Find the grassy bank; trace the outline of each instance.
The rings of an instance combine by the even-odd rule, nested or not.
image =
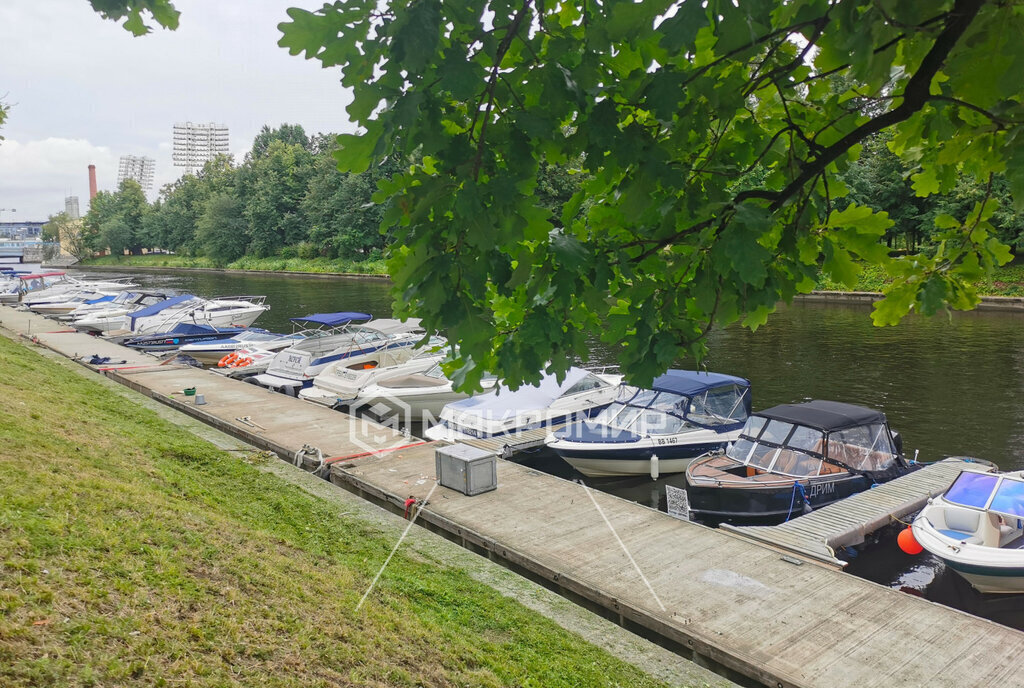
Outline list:
[[[308,259],[275,257],[263,258],[246,257],[225,265],[217,265],[207,258],[164,254],[148,254],[140,256],[106,256],[88,259],[80,264],[81,266],[100,265],[126,267],[139,266],[150,267],[189,268],[216,268],[240,270],[279,271],[289,271],[315,273],[341,273],[387,275],[385,260],[356,261],[345,259],[330,259],[324,258]]]
[[[976,283],[980,295],[987,296],[1024,296],[1024,264],[1013,263],[1008,265],[997,268],[991,278],[985,279]],[[824,278],[820,278],[817,286],[818,290],[833,291],[857,291],[880,292],[887,286],[890,281],[880,268],[876,266],[865,266],[856,286],[852,289]]]
[[[0,336],[0,355],[6,372],[0,384],[0,686],[174,685],[393,686],[652,686],[655,681],[457,570],[398,552],[359,613],[354,608],[394,543],[374,525],[360,521],[190,434],[99,384]]]

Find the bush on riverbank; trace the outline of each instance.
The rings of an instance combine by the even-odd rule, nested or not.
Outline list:
[[[446,568],[399,550],[359,614],[353,610],[395,542],[376,526],[353,517],[211,445],[98,383],[1,336],[0,355],[7,372],[0,384],[0,686],[170,685],[390,686],[453,685],[498,686],[656,686],[649,677],[455,569]]]
[[[243,270],[273,271],[289,271],[315,273],[345,273],[387,275],[386,261],[381,259],[360,261],[344,259],[315,258],[311,259],[278,257],[258,258],[247,256],[224,265],[217,265],[207,257],[195,257],[167,254],[149,254],[136,256],[107,256],[92,258],[82,262],[80,266],[103,265],[126,267],[138,266],[149,267],[190,268],[217,268]]]
[[[976,283],[980,295],[991,296],[1024,296],[1024,264],[1012,263],[1011,264],[997,268],[991,278],[981,280]],[[846,286],[834,282],[824,277],[820,277],[816,289],[828,291],[853,291],[882,292],[890,281],[879,266],[871,265],[862,265],[863,270],[856,286],[852,289]]]

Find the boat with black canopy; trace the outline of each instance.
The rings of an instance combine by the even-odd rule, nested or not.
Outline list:
[[[736,441],[730,444],[724,453],[693,460],[685,473],[690,513],[700,520],[718,522],[780,522],[832,503],[919,468],[902,457],[899,436],[892,432],[883,413],[865,407],[837,402],[816,400],[804,403],[780,405],[751,415]]]

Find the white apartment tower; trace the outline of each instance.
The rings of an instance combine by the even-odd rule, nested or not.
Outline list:
[[[127,155],[120,157],[119,161],[118,178],[118,187],[125,179],[132,179],[138,182],[142,188],[144,192],[150,191],[153,185],[155,165],[154,159],[143,156],[137,156]]]
[[[77,196],[67,196],[65,199],[65,212],[68,217],[73,220],[77,220],[80,219],[80,213],[79,200]]]
[[[226,125],[211,123],[200,123],[187,122],[174,124],[173,133],[173,164],[177,167],[184,167],[186,174],[193,174],[202,167],[204,163],[222,154],[227,155],[229,151],[228,129]]]

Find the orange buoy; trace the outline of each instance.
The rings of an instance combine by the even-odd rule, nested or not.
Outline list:
[[[919,554],[923,551],[923,547],[917,541],[913,533],[912,526],[909,526],[900,532],[897,538],[897,543],[900,549],[906,554],[915,555]]]

